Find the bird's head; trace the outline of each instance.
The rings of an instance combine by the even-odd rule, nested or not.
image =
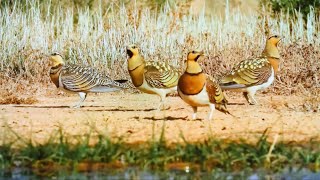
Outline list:
[[[269,43],[275,46],[277,46],[279,42],[281,39],[281,37],[277,35],[272,35],[274,36],[270,36],[267,41],[267,45]]]
[[[204,54],[202,51],[194,51],[196,50],[189,52],[187,56],[187,67],[186,71],[189,73],[193,74],[197,74],[202,72],[202,70],[198,62]]]
[[[279,42],[281,39],[281,37],[277,35],[272,35],[274,36],[271,36],[267,39],[265,48],[262,53],[262,56],[277,58],[280,58],[280,54],[277,46]]]
[[[192,61],[196,62],[201,59],[201,56],[202,58],[204,54],[203,51],[202,51],[192,50],[194,51],[190,51],[188,54],[187,59],[187,63],[188,61]]]
[[[64,62],[62,57],[61,54],[57,53],[59,52],[56,52],[52,53],[49,57],[50,63],[51,61],[52,66],[56,66],[62,64],[60,65],[64,65]]]
[[[134,55],[138,55],[139,53],[139,48],[135,45],[131,45],[127,47],[127,54],[129,57],[130,58],[134,56]]]

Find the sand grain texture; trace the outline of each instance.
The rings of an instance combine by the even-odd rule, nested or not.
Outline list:
[[[64,136],[80,138],[91,132],[93,144],[98,134],[103,134],[115,140],[121,137],[125,142],[132,143],[141,143],[149,141],[154,137],[159,138],[163,128],[165,131],[165,138],[168,143],[178,143],[183,142],[182,135],[189,142],[201,142],[211,137],[220,138],[230,140],[256,140],[268,128],[268,134],[271,142],[273,136],[278,133],[280,136],[279,140],[286,141],[308,141],[312,138],[318,138],[320,126],[320,113],[314,112],[306,112],[294,107],[303,106],[303,99],[295,96],[269,96],[261,94],[257,94],[257,99],[261,104],[254,106],[248,105],[243,97],[239,93],[239,98],[229,98],[229,102],[233,104],[228,106],[229,111],[237,118],[215,111],[213,120],[208,121],[207,118],[209,107],[201,107],[198,111],[198,120],[191,120],[192,109],[178,97],[168,97],[165,104],[167,108],[170,104],[170,109],[160,112],[155,109],[159,97],[153,95],[143,94],[116,93],[112,94],[101,94],[88,96],[81,109],[74,109],[67,107],[78,100],[78,95],[72,95],[68,97],[62,95],[45,97],[40,97],[38,104],[28,105],[0,105],[0,121],[1,143],[6,143],[16,139],[16,134],[26,140],[31,140],[35,143],[43,143],[47,142],[49,137],[54,135],[59,129],[63,130]]]

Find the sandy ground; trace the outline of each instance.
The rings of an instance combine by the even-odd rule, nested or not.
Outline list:
[[[199,120],[191,120],[192,109],[178,97],[168,97],[166,103],[167,110],[163,111],[159,111],[155,110],[159,102],[159,98],[155,95],[141,94],[131,94],[127,92],[121,92],[110,94],[89,94],[81,109],[68,108],[78,100],[78,96],[75,94],[68,97],[60,95],[55,96],[39,97],[39,103],[31,105],[0,105],[0,142],[2,143],[11,141],[18,136],[26,140],[32,139],[32,142],[39,143],[47,142],[50,137],[54,136],[60,128],[67,137],[82,137],[90,132],[94,138],[97,133],[109,136],[113,139],[121,138],[129,143],[134,143],[150,141],[153,137],[158,138],[164,128],[165,132],[165,138],[170,143],[183,142],[182,135],[188,142],[194,142],[203,141],[211,137],[221,138],[231,140],[256,140],[268,128],[269,139],[271,142],[275,134],[279,134],[279,140],[288,141],[307,141],[313,138],[319,139],[320,127],[320,113],[298,111],[296,107],[303,104],[303,99],[299,97],[273,96],[261,94],[256,95],[260,104],[255,106],[248,105],[240,93],[238,98],[229,98],[229,102],[233,105],[228,105],[228,109],[235,117],[215,111],[213,120],[208,121],[208,107],[199,108],[198,115]]]

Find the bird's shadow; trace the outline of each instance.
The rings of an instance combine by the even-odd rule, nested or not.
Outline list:
[[[86,111],[91,111],[102,112],[107,111],[121,112],[130,111],[128,112],[137,111],[141,111],[148,112],[153,111],[157,111],[159,110],[155,108],[141,109],[135,109],[129,108],[127,109],[122,107],[120,108],[102,109],[85,109],[88,108],[106,108],[106,106],[93,106],[95,105],[87,106],[81,106],[81,108],[73,108],[69,106],[57,105],[59,106],[49,105],[40,106],[38,105],[14,105],[11,107],[22,108],[38,108],[42,109],[50,108],[57,109],[61,108],[72,109],[78,110],[78,109]],[[170,108],[165,108],[167,109],[163,109],[162,111],[170,110]],[[178,108],[174,110],[179,110],[184,108]]]
[[[25,105],[15,105],[11,107],[24,108],[70,108],[70,106],[39,106]]]
[[[227,103],[227,105],[245,105],[245,103]]]
[[[50,106],[52,105],[46,106],[41,106],[23,105],[15,105],[11,107],[24,108],[56,108],[60,108],[77,109],[83,109],[85,111],[95,111],[99,112],[108,111],[124,111],[122,112],[129,111],[151,111],[158,110],[153,108],[147,109],[125,109],[120,108],[104,109],[84,109],[87,108],[107,108],[104,106],[81,106],[81,108],[73,108],[69,106]]]
[[[148,120],[156,121],[165,120],[171,121],[178,120],[187,120],[188,116],[182,117],[177,117],[168,116],[160,118],[152,117],[143,117],[143,119]],[[137,118],[139,118],[138,116]]]
[[[134,111],[143,111],[147,112],[156,110],[158,110],[153,108],[149,109],[126,109],[114,108],[112,109],[88,109],[85,111],[94,111],[99,112],[110,111],[117,112],[121,111],[119,112]]]

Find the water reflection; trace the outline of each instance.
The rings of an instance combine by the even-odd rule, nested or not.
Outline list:
[[[60,171],[56,174],[50,177],[42,177],[35,175],[31,169],[25,168],[16,167],[6,171],[0,171],[0,180],[12,179],[17,180],[42,179],[77,179],[81,180],[90,179],[96,180],[101,179],[109,179],[113,180],[124,179],[133,179],[154,180],[167,179],[171,180],[178,179],[226,179],[230,180],[237,179],[246,179],[251,180],[270,179],[293,180],[297,179],[310,180],[316,180],[320,179],[320,173],[315,173],[307,169],[288,168],[284,170],[280,173],[270,174],[262,169],[254,171],[246,170],[240,172],[232,173],[228,173],[217,170],[212,170],[212,172],[196,172],[190,171],[188,172],[180,170],[174,170],[161,172],[157,171],[146,170],[142,170],[138,168],[127,168],[123,170],[112,170],[88,172],[78,172]]]

